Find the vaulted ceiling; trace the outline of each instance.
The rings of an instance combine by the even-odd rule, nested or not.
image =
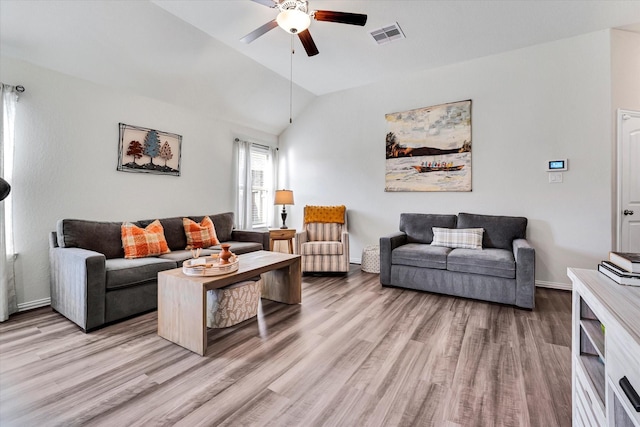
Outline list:
[[[248,45],[239,41],[244,35],[276,17],[277,10],[249,0],[177,1],[170,0],[134,1],[81,0],[61,1],[0,0],[0,48],[1,54],[97,83],[201,111],[205,114],[275,134],[282,132],[289,123],[289,78],[293,76],[293,118],[317,96],[384,80],[391,82],[405,74],[600,30],[619,27],[640,32],[640,1],[495,1],[309,0],[309,9],[332,10],[368,14],[366,27],[314,21],[309,29],[321,54],[308,58],[298,39],[277,27]],[[407,38],[380,45],[374,42],[370,31],[398,22]]]

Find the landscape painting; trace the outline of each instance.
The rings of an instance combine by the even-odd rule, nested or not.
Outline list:
[[[118,171],[147,173],[180,176],[180,164],[182,136],[176,134],[119,123],[119,146]]]
[[[385,115],[387,123],[385,191],[390,192],[410,191],[421,192],[442,192],[446,191],[467,192],[471,191],[471,149],[472,145],[471,132],[471,100],[456,102]]]

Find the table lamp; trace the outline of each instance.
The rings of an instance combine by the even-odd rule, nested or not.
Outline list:
[[[4,200],[9,194],[11,189],[11,187],[7,181],[6,181],[2,178],[0,178],[0,201]]]
[[[294,205],[293,192],[290,190],[276,190],[274,204],[278,205],[278,204],[282,205],[282,210],[281,215],[282,221],[282,225],[281,229],[287,229],[285,223],[287,215],[285,205]]]

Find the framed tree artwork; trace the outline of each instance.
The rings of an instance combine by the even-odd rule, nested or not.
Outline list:
[[[385,117],[387,121],[385,191],[446,192],[444,191],[467,192],[472,191],[471,180],[472,135],[471,130],[471,100],[456,102],[389,114]]]
[[[119,140],[118,171],[150,173],[156,174],[180,176],[181,144],[182,136],[176,134],[119,123]]]

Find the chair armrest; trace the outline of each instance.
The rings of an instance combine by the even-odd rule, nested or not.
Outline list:
[[[526,239],[515,239],[513,242],[513,250],[516,263],[516,306],[533,309],[535,305],[535,250]]]
[[[231,239],[236,241],[243,242],[253,242],[261,244],[263,250],[268,250],[270,246],[269,243],[269,231],[239,230],[233,230],[231,234]]]
[[[302,244],[307,242],[308,240],[307,232],[308,231],[304,230],[303,231],[297,232],[295,238],[296,255],[297,254],[301,254],[301,248]]]
[[[396,248],[407,243],[407,235],[403,232],[397,232],[390,235],[386,236],[380,238],[380,281],[382,285],[390,285],[391,281],[391,264],[392,260],[391,253]]]
[[[105,256],[101,253],[79,248],[64,248],[54,247],[49,250],[50,260],[50,280],[51,302],[52,308],[80,326],[85,332],[105,323],[105,303],[106,279]]]
[[[349,235],[348,231],[343,231],[341,235],[341,241],[343,245],[343,257],[344,257],[346,261],[346,265],[349,266],[350,262],[349,245]]]

